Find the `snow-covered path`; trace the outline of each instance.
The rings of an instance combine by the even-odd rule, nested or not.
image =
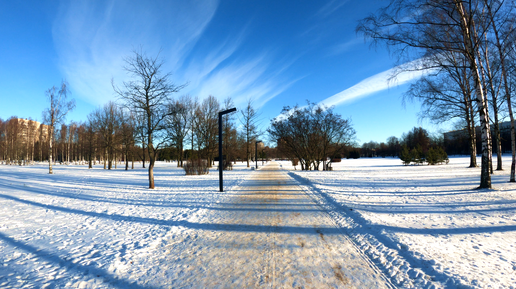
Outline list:
[[[186,239],[171,235],[160,253],[156,252],[152,268],[139,280],[147,285],[159,287],[228,288],[390,288],[389,282],[334,223],[324,210],[311,199],[286,172],[280,171],[278,163],[272,163],[255,174],[253,178],[228,192],[232,195],[225,203],[219,204],[197,224],[184,224],[192,229],[204,231],[198,234],[189,234]]]

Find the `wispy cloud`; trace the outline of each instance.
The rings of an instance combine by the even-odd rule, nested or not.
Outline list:
[[[243,105],[251,97],[257,106],[261,106],[288,88],[294,82],[281,78],[280,74],[291,65],[272,58],[273,52],[266,49],[243,57],[240,50],[244,44],[249,33],[246,24],[235,33],[227,33],[226,38],[210,41],[210,37],[202,38],[218,7],[218,1],[153,1],[149,3],[113,1],[107,3],[92,1],[67,1],[62,3],[59,14],[53,25],[53,35],[61,69],[76,95],[97,106],[115,98],[111,84],[111,78],[119,84],[128,77],[124,69],[124,57],[130,56],[132,51],[141,48],[150,55],[155,55],[161,49],[161,56],[165,61],[164,72],[172,72],[174,81],[179,84],[190,83],[181,93],[195,95],[204,98],[211,94],[222,100],[230,96],[237,105]]]
[[[291,64],[289,63],[273,67],[273,62],[270,58],[269,53],[265,52],[260,55],[248,59],[242,60],[238,59],[215,70],[209,71],[211,72],[198,81],[202,83],[197,92],[197,94],[203,97],[212,94],[220,100],[231,97],[237,106],[245,105],[248,99],[252,99],[258,109],[292,85],[296,81],[284,82],[280,81],[281,77],[279,75]]]
[[[151,55],[155,55],[161,47],[163,56],[167,61],[167,67],[180,67],[213,17],[218,5],[218,1],[178,1],[153,1],[151,6],[148,2],[104,1],[63,1],[58,15],[53,25],[53,39],[59,58],[59,64],[64,76],[82,99],[94,104],[101,104],[114,97],[110,79],[121,80],[127,77],[123,69],[124,63],[123,59],[140,46]]]
[[[355,36],[355,37],[345,42],[337,44],[329,48],[329,53],[327,53],[331,56],[337,55],[345,52],[353,48],[354,46],[365,43],[364,39],[357,36]]]
[[[323,104],[326,106],[337,106],[354,101],[380,91],[385,90],[393,86],[398,86],[410,82],[435,71],[431,69],[421,69],[422,58],[382,72],[365,79],[353,86],[321,101],[319,104]],[[402,67],[404,72],[398,73]]]
[[[317,17],[319,17],[323,18],[327,17],[333,13],[340,8],[350,0],[333,0],[331,1],[330,1],[321,8],[316,14]]]

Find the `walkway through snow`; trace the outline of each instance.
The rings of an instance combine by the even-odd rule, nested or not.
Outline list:
[[[380,272],[353,244],[348,238],[332,221],[323,209],[315,203],[298,185],[296,181],[280,170],[278,164],[272,163],[257,172],[253,178],[227,193],[232,195],[229,202],[221,204],[201,219],[199,224],[189,226],[198,232],[194,234],[190,233],[183,238],[170,234],[157,263],[162,264],[146,273],[144,285],[203,288],[223,287],[242,288],[334,288],[386,288],[391,287]]]

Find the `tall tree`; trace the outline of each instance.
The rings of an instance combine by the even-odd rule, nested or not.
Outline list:
[[[254,107],[253,99],[249,99],[244,109],[241,110],[240,121],[243,127],[243,134],[245,142],[245,151],[246,153],[245,157],[247,162],[247,167],[251,167],[250,166],[251,144],[256,138],[259,134],[258,129],[258,122],[259,114]]]
[[[49,138],[49,174],[53,174],[52,165],[52,149],[54,136],[54,132],[57,124],[59,124],[63,122],[68,112],[69,112],[75,108],[75,99],[68,100],[69,91],[67,83],[63,81],[59,89],[54,86],[45,92],[48,99],[50,105],[48,109],[43,112],[43,121],[49,126],[48,130]]]
[[[516,182],[516,141],[515,122],[512,110],[512,106],[511,97],[512,91],[509,78],[509,71],[507,66],[509,53],[514,50],[515,33],[516,27],[514,9],[516,8],[510,3],[506,6],[504,1],[494,1],[484,0],[488,19],[494,38],[493,42],[500,62],[501,76],[508,110],[511,124],[511,144],[512,156],[510,182]]]
[[[208,160],[208,166],[211,167],[213,163],[217,147],[218,123],[218,113],[220,110],[220,105],[218,101],[215,97],[210,95],[205,99],[196,108],[193,121],[194,125],[194,130],[197,136],[197,144],[200,155],[204,158]]]
[[[178,154],[178,166],[183,167],[184,144],[187,137],[188,131],[190,126],[191,116],[190,110],[193,110],[192,103],[192,98],[188,95],[184,95],[177,100],[170,104],[173,107],[169,108],[173,111],[173,114],[166,119],[167,123],[167,130],[168,136],[171,140],[173,145],[177,148]]]
[[[467,61],[467,67],[471,72],[474,85],[481,131],[482,153],[482,164],[479,188],[491,188],[490,166],[491,162],[491,136],[487,100],[481,74],[481,54],[479,48],[486,31],[476,22],[481,18],[483,11],[480,0],[391,0],[388,6],[382,9],[376,14],[362,20],[356,29],[377,41],[381,41],[392,47],[396,47],[401,58],[413,58],[413,52],[418,56],[438,55],[443,52],[453,52],[462,55]]]
[[[164,62],[160,57],[159,54],[154,57],[150,57],[141,51],[134,51],[132,56],[125,59],[126,65],[124,68],[133,79],[123,83],[123,87],[119,88],[113,83],[114,90],[124,102],[128,109],[144,116],[142,126],[146,139],[146,145],[150,160],[148,172],[149,184],[150,189],[155,189],[153,169],[159,148],[166,142],[165,129],[165,119],[174,113],[168,105],[171,101],[171,94],[179,91],[186,85],[175,85],[170,81],[171,73],[163,73],[162,69]]]

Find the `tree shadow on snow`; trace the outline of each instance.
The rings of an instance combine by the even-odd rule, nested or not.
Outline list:
[[[11,246],[18,248],[35,256],[39,259],[53,264],[61,268],[66,268],[67,271],[74,272],[82,276],[90,276],[93,278],[103,278],[105,284],[120,288],[133,288],[137,289],[142,288],[152,288],[138,285],[136,282],[130,282],[110,273],[103,269],[90,265],[81,265],[65,259],[47,250],[39,248],[33,246],[17,240],[1,232],[0,233],[0,240]],[[44,284],[38,284],[42,286],[49,283],[57,286],[54,281],[45,281]],[[15,273],[28,273],[26,272],[12,272]]]

